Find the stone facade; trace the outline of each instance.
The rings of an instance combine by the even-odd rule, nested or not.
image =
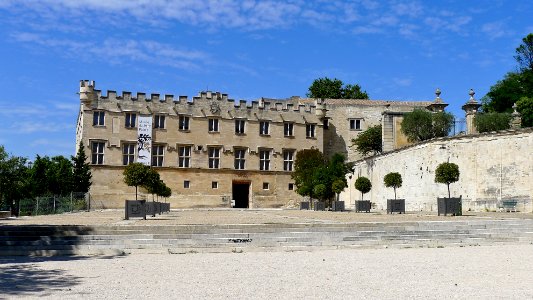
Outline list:
[[[463,210],[497,210],[502,200],[517,200],[518,211],[531,212],[533,208],[533,157],[530,152],[533,147],[533,127],[485,134],[467,135],[436,139],[384,154],[355,162],[354,174],[349,175],[348,187],[339,197],[352,207],[355,200],[360,200],[361,195],[354,187],[354,183],[358,176],[368,177],[372,183],[372,189],[364,198],[375,203],[378,209],[386,209],[386,199],[394,198],[393,188],[386,188],[383,183],[384,176],[391,171],[402,174],[403,184],[397,191],[398,197],[406,199],[406,210],[415,211],[435,211],[437,207],[437,197],[447,197],[447,185],[434,182],[436,167],[443,162],[451,162],[457,164],[460,170],[460,181],[450,184],[451,196],[463,196]]]
[[[263,98],[251,102],[230,100],[227,94],[204,92],[191,99],[185,96],[168,95],[137,93],[123,92],[120,96],[114,91],[107,91],[106,95],[95,89],[94,81],[83,80],[80,84],[80,99],[81,103],[76,132],[76,146],[82,140],[92,166],[93,184],[90,191],[93,207],[122,207],[125,199],[134,199],[135,189],[124,184],[122,175],[125,165],[137,159],[137,123],[140,116],[148,116],[153,119],[152,144],[160,154],[154,165],[167,185],[172,189],[173,195],[169,199],[173,207],[230,207],[230,200],[238,197],[236,206],[247,208],[296,206],[303,198],[296,194],[289,166],[298,150],[315,148],[330,156],[335,153],[342,153],[350,160],[361,159],[360,155],[350,147],[352,139],[372,125],[383,124],[385,146],[392,149],[405,145],[407,141],[400,131],[402,114],[417,108],[432,109],[433,102],[325,99],[321,100],[293,97],[286,99],[271,99]],[[242,169],[236,169],[236,158],[243,155]],[[216,168],[212,163],[213,154],[218,162]],[[216,122],[216,130],[211,130],[212,122]]]

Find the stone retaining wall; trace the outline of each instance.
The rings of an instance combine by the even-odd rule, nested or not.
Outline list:
[[[459,181],[450,185],[452,196],[463,196],[463,210],[483,211],[488,210],[497,210],[502,199],[514,199],[518,201],[517,210],[524,212],[531,212],[533,208],[533,128],[517,130],[437,139],[355,162],[354,173],[348,181],[349,187],[339,196],[346,202],[348,207],[353,207],[354,201],[361,199],[361,193],[354,188],[354,183],[358,176],[369,177],[373,186],[371,192],[365,195],[365,200],[370,200],[375,203],[378,209],[385,209],[386,199],[394,198],[393,188],[386,188],[383,183],[383,177],[390,172],[399,172],[403,179],[403,186],[397,190],[397,197],[406,199],[406,211],[418,211],[422,210],[433,211],[437,210],[437,197],[447,197],[447,188],[445,184],[434,183],[435,168],[444,161],[458,164],[461,173]]]

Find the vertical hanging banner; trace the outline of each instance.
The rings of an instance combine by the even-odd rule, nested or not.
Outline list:
[[[138,153],[137,162],[150,166],[151,163],[152,133],[152,117],[150,116],[147,117],[139,116],[138,123],[138,130],[137,153]]]

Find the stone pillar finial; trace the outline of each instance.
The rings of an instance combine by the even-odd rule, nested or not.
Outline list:
[[[471,88],[469,92],[470,97],[469,102],[474,102],[478,103],[477,102],[474,97],[475,93],[475,91]]]
[[[510,126],[513,129],[517,129],[521,128],[521,115],[517,110],[517,106],[515,102],[512,107],[514,111],[513,110]]]
[[[474,95],[475,95],[475,91],[471,88],[469,92],[470,98],[464,106],[463,104],[462,109],[465,111],[466,115],[466,124],[467,134],[472,134],[477,133],[477,131],[474,125],[474,119],[481,104],[475,100]]]
[[[433,112],[443,112],[445,108],[448,104],[444,103],[442,99],[440,97],[441,92],[440,88],[437,88],[435,92],[436,96],[435,100],[426,108]]]

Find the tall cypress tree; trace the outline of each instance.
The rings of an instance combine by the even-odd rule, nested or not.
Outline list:
[[[85,155],[84,145],[82,141],[80,141],[79,148],[77,153],[75,157],[70,157],[73,162],[74,192],[80,192],[87,193],[92,183],[91,180],[92,176],[86,154]]]

